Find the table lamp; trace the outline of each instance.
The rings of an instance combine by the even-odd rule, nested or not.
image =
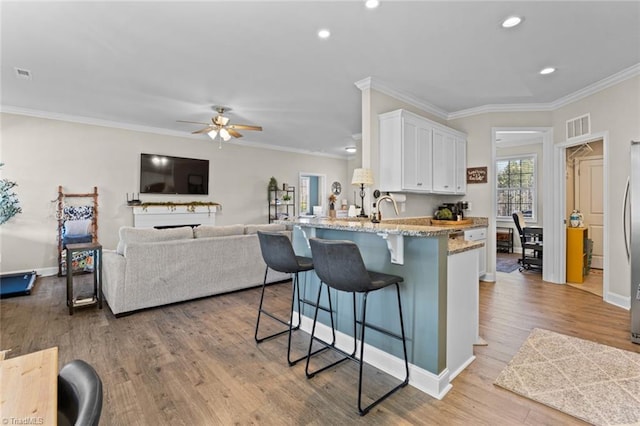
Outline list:
[[[366,168],[356,168],[353,173],[352,184],[356,186],[360,185],[361,209],[360,215],[357,217],[368,217],[365,213],[364,207],[364,203],[365,191],[363,187],[373,185],[374,182],[371,170]]]

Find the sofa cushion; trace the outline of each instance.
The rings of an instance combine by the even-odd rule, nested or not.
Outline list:
[[[238,235],[244,235],[245,226],[241,224],[236,225],[220,226],[214,226],[204,225],[198,226],[194,228],[194,238],[203,238],[218,237]]]
[[[259,224],[257,225],[246,225],[245,230],[245,234],[249,235],[250,234],[255,234],[259,231],[272,232],[286,231],[286,226],[282,224]]]
[[[139,242],[144,243],[166,241],[185,239],[193,239],[193,229],[188,226],[183,227],[171,228],[166,229],[144,228],[121,227],[119,231],[120,240],[116,250],[118,254],[125,255],[126,245],[133,242]]]

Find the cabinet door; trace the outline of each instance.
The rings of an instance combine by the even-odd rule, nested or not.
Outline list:
[[[431,136],[431,129],[418,122],[409,119],[405,119],[403,125],[403,149],[402,186],[404,190],[411,191],[431,191],[432,187],[431,176],[431,153],[432,149]]]
[[[433,131],[433,191],[436,192],[453,194],[455,192],[456,171],[455,164],[455,136],[435,128]]]
[[[456,187],[455,192],[458,194],[466,194],[466,167],[467,163],[466,158],[466,140],[458,137],[456,137],[455,146],[455,153],[456,183]]]

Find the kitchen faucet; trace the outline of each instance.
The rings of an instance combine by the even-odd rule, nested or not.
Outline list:
[[[388,195],[383,195],[376,200],[377,204],[377,209],[378,215],[375,214],[371,221],[374,223],[378,223],[381,221],[377,218],[380,213],[380,202],[384,200],[386,200],[392,202],[396,215],[399,216],[399,214],[397,204],[395,200],[392,196]]]

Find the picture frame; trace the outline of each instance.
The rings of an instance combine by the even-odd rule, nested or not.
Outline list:
[[[485,166],[481,167],[473,167],[467,168],[466,173],[467,179],[466,177],[467,184],[472,184],[487,183],[487,172],[488,168]]]

